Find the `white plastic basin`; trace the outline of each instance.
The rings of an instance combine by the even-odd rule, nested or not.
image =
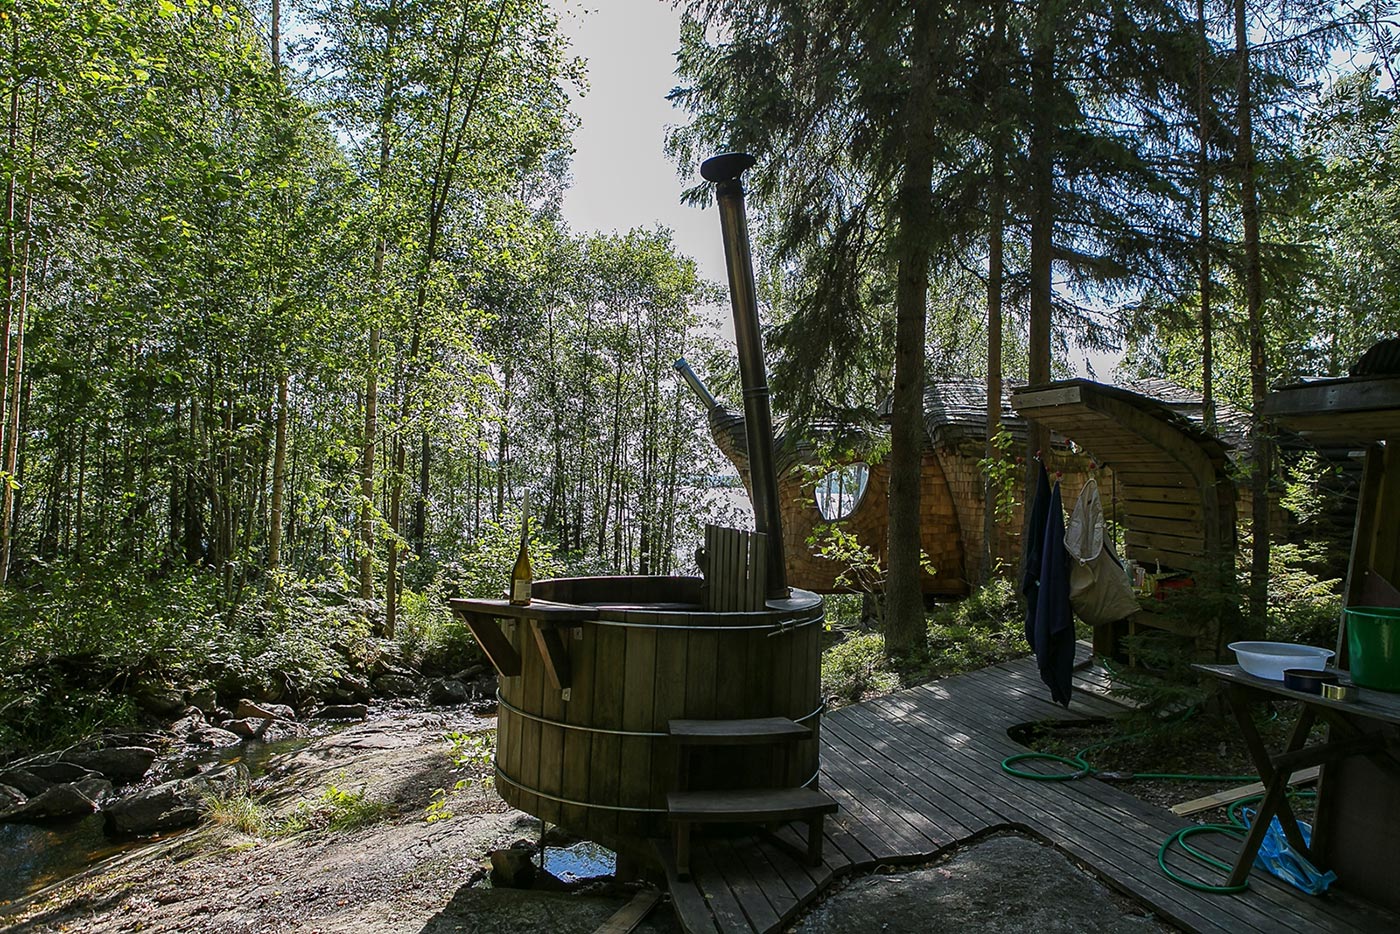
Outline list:
[[[1238,663],[1247,673],[1264,679],[1282,681],[1284,669],[1295,668],[1321,670],[1334,654],[1333,650],[1299,644],[1256,641],[1243,641],[1229,644],[1229,648],[1235,652]]]

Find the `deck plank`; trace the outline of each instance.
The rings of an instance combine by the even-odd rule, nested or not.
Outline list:
[[[1019,780],[1000,769],[1002,758],[1025,750],[1006,733],[1016,723],[1111,716],[1129,708],[1104,694],[1112,685],[1103,669],[1087,668],[1076,671],[1077,692],[1069,710],[1050,702],[1032,658],[1023,658],[833,711],[823,721],[821,787],[840,803],[840,811],[827,820],[823,866],[806,866],[788,850],[805,845],[804,827],[793,825],[779,831],[782,847],[756,836],[697,840],[691,878],[718,931],[767,934],[784,928],[838,877],[882,864],[925,860],[997,828],[1024,832],[1048,841],[1112,887],[1167,920],[1188,930],[1253,934],[1300,928],[1336,932],[1400,929],[1400,918],[1350,897],[1310,898],[1259,871],[1251,876],[1251,890],[1239,896],[1208,895],[1179,886],[1162,874],[1156,863],[1157,848],[1168,835],[1189,823],[1097,779],[1050,783]],[[1191,863],[1173,861],[1172,865],[1189,878],[1217,883],[1223,880]],[[1203,841],[1202,847],[1231,859],[1233,841]]]

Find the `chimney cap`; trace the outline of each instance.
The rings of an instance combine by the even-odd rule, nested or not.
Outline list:
[[[716,155],[704,161],[700,167],[701,176],[707,181],[717,183],[736,179],[746,170],[756,163],[756,158],[748,153],[738,152],[729,152]]]

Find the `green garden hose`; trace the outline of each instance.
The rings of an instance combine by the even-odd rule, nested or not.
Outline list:
[[[1157,862],[1162,872],[1175,882],[1196,891],[1217,894],[1236,894],[1248,888],[1248,880],[1238,885],[1217,885],[1195,881],[1179,875],[1167,865],[1166,856],[1172,844],[1176,842],[1189,857],[1225,872],[1230,872],[1234,867],[1191,846],[1185,841],[1190,836],[1201,833],[1223,833],[1243,839],[1249,828],[1249,823],[1242,815],[1244,808],[1260,801],[1265,796],[1261,793],[1237,801],[1228,808],[1227,815],[1229,823],[1196,825],[1180,829],[1165,840],[1158,849]],[[1290,797],[1316,798],[1316,791],[1289,791]]]
[[[1191,858],[1228,873],[1233,867],[1191,845],[1187,840],[1192,836],[1204,833],[1224,833],[1243,839],[1249,826],[1242,814],[1244,808],[1262,799],[1263,794],[1243,798],[1231,805],[1227,812],[1229,823],[1194,825],[1180,829],[1165,840],[1158,850],[1157,861],[1162,872],[1175,882],[1197,891],[1220,894],[1235,894],[1248,889],[1248,881],[1238,885],[1214,885],[1185,878],[1172,870],[1165,861],[1169,850],[1174,842]],[[1006,757],[1001,763],[1002,771],[1019,778],[1037,781],[1071,781],[1102,774],[1086,757],[1094,751],[1156,732],[1156,728],[1091,744],[1069,757],[1045,752],[1025,752]],[[1132,773],[1113,773],[1117,779],[1167,780],[1240,783],[1258,781],[1258,775],[1226,775],[1174,773],[1136,772]],[[1072,772],[1032,772],[1016,767],[1019,762],[1045,761],[1067,766]],[[1315,797],[1315,792],[1297,792],[1298,797]]]

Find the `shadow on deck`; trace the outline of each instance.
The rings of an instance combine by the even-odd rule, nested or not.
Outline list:
[[[1107,683],[1103,671],[1082,666],[1075,674],[1075,699],[1068,711],[1052,703],[1029,657],[947,679],[832,712],[823,719],[821,787],[839,801],[840,811],[827,820],[823,865],[814,868],[798,863],[788,848],[755,837],[713,838],[695,842],[691,882],[672,882],[671,893],[683,926],[690,933],[771,932],[782,928],[841,876],[883,864],[921,863],[997,830],[1016,830],[1049,842],[1112,888],[1132,898],[1164,920],[1194,931],[1273,932],[1281,930],[1372,931],[1400,929],[1400,919],[1340,893],[1311,898],[1256,869],[1247,892],[1234,896],[1199,893],[1172,882],[1160,870],[1155,857],[1161,842],[1188,822],[1098,780],[1035,782],[1014,778],[1000,770],[1001,759],[1026,749],[1008,738],[1007,728],[1030,721],[1080,719],[1121,714],[1126,708],[1104,697]],[[1219,884],[1185,860],[1173,860],[1173,868],[1186,877]],[[1232,843],[1222,840],[1215,855],[1233,862]],[[788,847],[803,845],[795,832],[788,829]],[[1080,644],[1081,663],[1087,662],[1088,647]]]

